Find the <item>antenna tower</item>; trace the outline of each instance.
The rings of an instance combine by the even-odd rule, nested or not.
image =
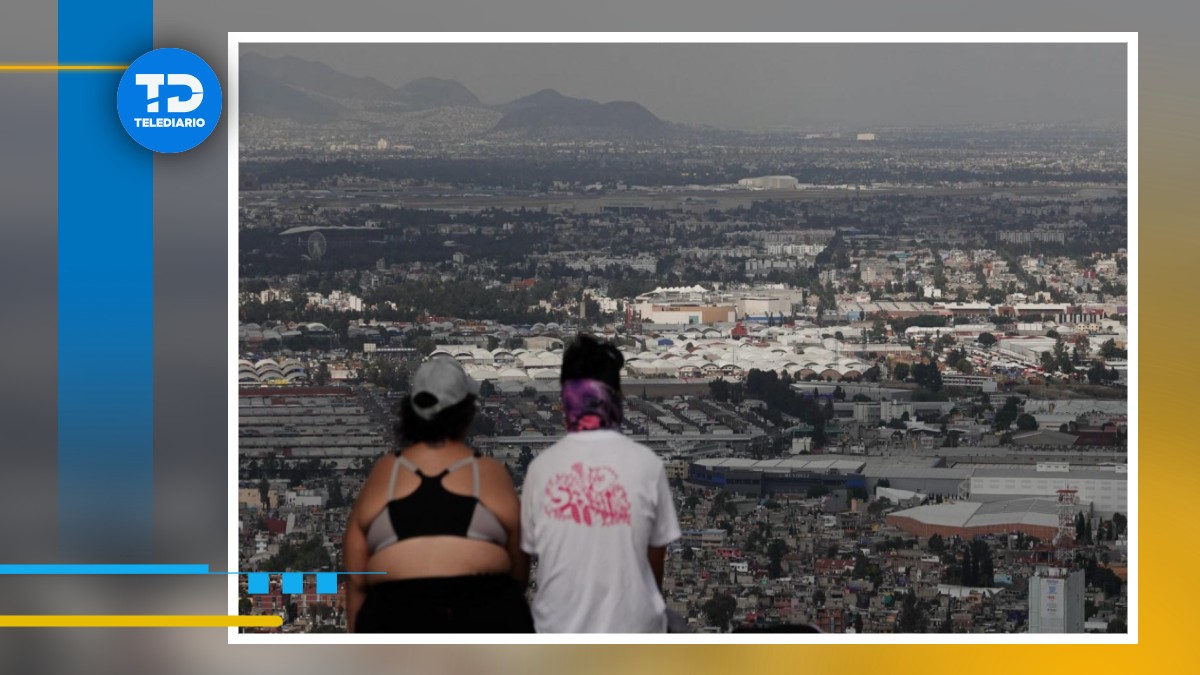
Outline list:
[[[1078,512],[1079,501],[1076,489],[1065,488],[1057,491],[1058,499],[1058,529],[1053,542],[1055,549],[1062,555],[1065,548],[1065,544],[1069,539],[1072,543],[1075,538],[1075,519]]]

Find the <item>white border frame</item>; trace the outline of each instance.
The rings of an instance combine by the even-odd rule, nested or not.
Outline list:
[[[1130,432],[1128,447],[1128,633],[1121,635],[1097,634],[709,634],[567,634],[487,635],[244,634],[230,627],[227,640],[231,644],[737,644],[828,645],[857,644],[973,644],[996,645],[1025,644],[1138,644],[1138,440],[1137,431],[1138,339],[1138,133],[1138,32],[987,32],[843,33],[724,32],[505,32],[229,32],[227,86],[228,113],[229,339],[228,482],[231,487],[238,482],[238,420],[237,367],[238,341],[239,48],[244,43],[445,43],[546,44],[596,43],[697,44],[892,43],[940,44],[959,43],[1114,43],[1127,45],[1127,102],[1128,320],[1129,361],[1127,406]],[[230,488],[228,505],[228,570],[238,570],[238,514],[237,491]],[[238,614],[238,574],[228,576],[228,613]]]

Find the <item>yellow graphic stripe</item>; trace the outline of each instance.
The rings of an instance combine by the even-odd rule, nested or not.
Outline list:
[[[27,72],[44,71],[104,71],[125,70],[128,65],[104,64],[85,65],[79,64],[0,64],[0,71],[23,71]]]
[[[0,628],[46,627],[51,628],[95,628],[118,627],[124,628],[221,627],[259,627],[268,628],[282,626],[282,617],[274,615],[248,616],[204,615],[0,615]]]

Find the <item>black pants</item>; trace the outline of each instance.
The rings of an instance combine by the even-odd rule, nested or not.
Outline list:
[[[355,630],[359,633],[509,633],[534,631],[533,619],[523,591],[512,577],[506,574],[428,578],[384,582],[368,587],[366,597],[357,615]]]

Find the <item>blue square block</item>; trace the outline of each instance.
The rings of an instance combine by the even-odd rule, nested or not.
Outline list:
[[[247,573],[248,585],[248,593],[261,595],[269,593],[269,574],[265,573]]]
[[[333,573],[318,573],[316,576],[316,593],[324,595],[334,595],[338,593],[337,580],[337,574]]]
[[[281,574],[282,580],[282,592],[286,594],[303,594],[303,573],[293,572]]]

